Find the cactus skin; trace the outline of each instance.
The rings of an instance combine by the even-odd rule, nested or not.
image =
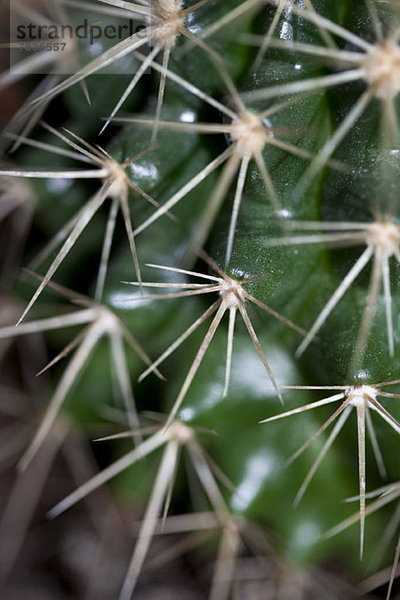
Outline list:
[[[357,435],[353,416],[321,464],[302,501],[294,509],[293,500],[322,443],[318,441],[289,467],[285,462],[333,412],[329,407],[266,425],[258,422],[283,410],[241,323],[235,329],[231,385],[227,397],[223,398],[227,323],[215,335],[178,414],[185,423],[218,432],[218,436],[201,438],[209,453],[236,489],[223,491],[229,510],[259,523],[274,537],[276,553],[294,569],[306,569],[336,561],[355,581],[365,576],[390,515],[390,507],[367,519],[364,562],[358,561],[359,535],[355,526],[326,541],[319,537],[355,511],[343,499],[358,495]],[[307,330],[360,254],[358,246],[341,248],[324,244],[267,246],[266,240],[288,235],[266,194],[257,170],[251,166],[244,188],[228,276],[256,278],[248,287],[251,294]],[[393,150],[381,126],[380,101],[375,98],[336,150],[333,159],[351,169],[322,168],[301,197],[295,189],[310,162],[268,146],[262,151],[287,221],[368,221],[393,209],[393,222],[399,217],[397,205],[398,168]],[[368,291],[370,263],[345,294],[300,359],[295,357],[299,336],[271,318],[250,308],[250,315],[276,379],[282,385],[367,385],[400,378],[398,319],[400,266],[393,261],[390,276],[394,321],[394,354],[388,353],[385,309],[382,291],[359,372],[350,367]],[[204,297],[122,305],[132,290],[120,282],[135,278],[122,224],[118,222],[103,302],[117,313],[152,357],[160,355],[208,306]],[[271,86],[336,72],[323,61],[288,50],[269,48],[260,62],[255,63],[256,49],[234,41],[240,35],[266,32],[277,10],[273,2],[258,6],[227,31],[221,30],[209,43],[226,60],[229,73],[240,91],[250,92]],[[229,145],[227,137],[159,131],[156,146],[132,168],[132,181],[162,204]],[[357,97],[363,84],[356,82],[297,98],[270,120],[291,143],[317,156]],[[144,281],[156,281],[147,263],[178,265],[219,175],[214,172],[175,207],[176,222],[163,217],[135,238]],[[73,427],[89,438],[90,425],[111,429],[99,415],[99,407],[112,404],[112,376],[107,365],[109,348],[102,342],[73,388],[63,412]],[[37,203],[33,231],[25,255],[24,264],[56,233],[93,190],[88,182],[77,181],[65,192],[53,191],[48,182],[32,182]],[[60,124],[96,144],[99,119],[112,109],[115,100],[104,92],[127,85],[125,75],[94,75],[87,81],[94,106],[90,109],[82,102],[79,86],[68,89],[56,102],[71,114]],[[167,384],[151,379],[134,387],[138,409],[169,413],[206,330],[204,326],[162,366]],[[56,282],[93,296],[105,217],[98,215],[57,273]],[[169,68],[223,103],[228,97],[217,69],[198,47],[172,63]],[[186,120],[188,112],[194,121],[222,123],[225,117],[174,83],[167,81],[162,120]],[[355,0],[313,1],[317,13],[368,39],[373,39],[371,17],[367,6]],[[131,125],[109,128],[107,150],[120,162],[151,146],[151,132]],[[148,469],[157,469],[151,460],[120,475],[113,486],[116,497],[145,509],[149,493]],[[288,30],[294,42],[322,45],[317,27],[286,6],[274,35],[287,41]],[[232,184],[206,244],[206,251],[223,267],[234,191]],[[125,108],[144,117],[154,114],[159,75],[154,71],[141,82]],[[398,480],[397,435],[374,418],[378,438],[390,482]],[[201,9],[192,24],[197,35],[218,16],[231,10],[240,2],[212,0]],[[323,398],[321,392],[284,390],[285,410]],[[190,510],[186,481],[179,471],[174,501],[180,510]],[[395,0],[375,6],[379,19],[398,22]],[[131,197],[134,225],[144,222],[153,209]],[[367,492],[383,485],[369,449]],[[46,336],[53,355],[71,340],[62,330]],[[22,147],[17,156],[20,165],[40,164],[39,152]],[[26,302],[31,295],[31,286],[19,282],[13,291]],[[129,361],[132,383],[139,377],[142,365]],[[46,155],[46,168],[59,168],[61,158]],[[36,314],[50,316],[46,299],[39,300]],[[394,418],[400,419],[395,399],[384,404]],[[115,442],[115,456],[119,456],[126,443]],[[394,546],[385,556],[385,566],[393,558]],[[58,381],[63,367],[58,364],[54,377]],[[194,270],[208,272],[200,260]],[[273,104],[273,99],[262,104],[263,109]],[[339,38],[335,38],[341,48],[346,44]],[[47,136],[38,130],[36,138]]]

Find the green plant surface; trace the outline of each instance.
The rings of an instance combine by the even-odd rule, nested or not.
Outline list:
[[[101,146],[124,169],[129,181],[163,207],[173,202],[167,215],[130,188],[128,198],[133,234],[127,233],[122,215],[117,217],[104,288],[93,305],[104,236],[109,220],[111,198],[107,198],[76,241],[21,324],[37,321],[51,360],[61,353],[40,402],[50,402],[79,350],[70,346],[76,336],[88,346],[88,330],[81,326],[42,328],[39,320],[91,307],[106,308],[133,337],[152,361],[172,350],[158,366],[160,373],[141,378],[148,364],[123,341],[123,367],[106,333],[75,372],[55,417],[84,439],[102,438],[92,445],[101,473],[66,499],[51,497],[52,517],[106,482],[114,500],[129,522],[142,518],[140,529],[126,529],[134,555],[120,594],[121,580],[106,599],[127,600],[153,588],[140,574],[164,518],[167,531],[171,516],[213,511],[222,540],[211,585],[198,596],[218,600],[241,597],[232,567],[239,553],[234,543],[224,545],[224,536],[244,534],[238,523],[253,522],[271,537],[268,561],[280,560],[292,574],[323,568],[347,585],[371,575],[394,560],[393,541],[376,557],[388,523],[395,538],[398,533],[391,505],[368,515],[373,491],[398,480],[399,385],[400,229],[398,209],[400,56],[397,1],[311,0],[174,2],[145,0],[132,8],[175,9],[178,3],[190,11],[165,64],[162,50],[103,134],[98,135],[132,77],[128,69],[144,60],[133,56],[107,66],[107,75],[96,62],[89,77],[78,74],[56,85],[42,100],[53,101],[43,118],[64,135],[63,127],[95,148]],[[110,177],[63,179],[61,172],[86,168],[71,157],[40,149],[38,142],[65,148],[65,143],[38,124],[11,159],[2,177],[12,178],[12,169],[57,171],[59,175],[28,179],[35,201],[33,225],[22,262],[25,267]],[[27,305],[39,283],[29,274],[17,279],[8,293]],[[208,37],[208,27],[240,10],[242,14]],[[360,55],[382,48],[382,64],[363,63]],[[184,340],[180,339],[214,302],[216,310]],[[143,21],[153,37],[149,51],[157,46],[157,27],[150,13]],[[54,263],[54,252],[34,268],[43,276]],[[330,531],[355,514],[351,525],[335,536]],[[84,79],[93,102],[88,105],[77,79]],[[206,170],[226,152],[232,153],[217,168]],[[109,0],[108,7],[126,10],[128,4]],[[129,405],[132,390],[141,425]],[[86,48],[80,56],[81,64],[91,64]],[[129,248],[134,240],[140,272]],[[9,328],[0,330],[0,338],[12,338]],[[328,592],[326,598],[344,597],[342,591]],[[160,102],[160,72],[166,89]],[[11,341],[3,355],[13,360]],[[212,556],[216,546],[208,542],[205,552]],[[53,282],[70,288],[60,292]],[[334,395],[333,403],[317,404]],[[259,121],[249,126],[248,115]],[[347,72],[359,69],[351,80]]]

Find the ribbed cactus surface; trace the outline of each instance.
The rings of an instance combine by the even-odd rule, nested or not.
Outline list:
[[[36,512],[56,518],[48,528],[67,518],[65,533],[80,513],[78,503],[106,484],[112,491],[103,520],[92,506],[94,521],[105,530],[95,538],[98,554],[82,568],[70,567],[70,598],[81,597],[86,583],[73,580],[76,572],[88,583],[87,598],[167,598],[169,593],[185,598],[242,599],[395,597],[398,534],[399,354],[399,293],[400,231],[398,201],[399,170],[400,8],[395,0],[181,0],[160,0],[24,3],[15,6],[31,18],[78,23],[85,15],[93,26],[135,22],[128,38],[69,46],[75,68],[59,75],[54,51],[52,74],[33,82],[28,62],[23,73],[34,92],[6,128],[1,176],[4,316],[1,325],[5,427],[29,431],[14,452],[20,468],[3,512],[3,552],[17,529],[15,548],[2,564],[5,579],[12,582],[32,537],[28,526],[50,466],[61,447],[69,461],[82,441],[102,438],[92,446],[99,474],[81,469],[76,481],[44,496]],[[127,538],[112,577],[108,549],[118,536]],[[25,78],[3,74],[0,85],[5,95]],[[18,389],[22,413],[7,410]],[[34,371],[46,367],[46,351],[52,368],[36,382]],[[48,597],[64,588],[60,573]],[[71,552],[79,553],[80,543],[74,540]]]

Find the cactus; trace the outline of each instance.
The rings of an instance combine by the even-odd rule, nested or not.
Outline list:
[[[91,510],[91,542],[97,550],[79,564],[69,563],[71,597],[130,599],[173,595],[220,600],[232,598],[369,597],[394,597],[399,550],[398,513],[391,504],[398,499],[399,369],[398,275],[400,258],[400,228],[397,203],[399,136],[397,116],[400,87],[399,5],[395,0],[206,0],[202,1],[158,0],[43,3],[34,15],[93,15],[114,25],[132,17],[141,27],[108,48],[98,42],[94,59],[84,44],[72,48],[73,74],[47,76],[6,128],[2,144],[13,143],[1,166],[2,232],[12,252],[5,254],[2,281],[4,316],[0,327],[4,424],[18,440],[3,452],[5,467],[14,457],[19,467],[0,522],[0,571],[11,591],[33,537],[33,511],[48,516],[64,542],[69,531],[79,532],[84,501]],[[50,598],[67,583],[45,583]],[[16,85],[17,76],[0,76],[1,87]],[[66,554],[79,556],[81,542],[74,540]],[[84,449],[92,439],[96,467]],[[41,570],[34,562],[28,587]],[[48,495],[40,491],[49,472]],[[44,336],[50,363],[41,351]],[[54,458],[63,451],[67,463]],[[62,474],[66,482],[54,489]]]

